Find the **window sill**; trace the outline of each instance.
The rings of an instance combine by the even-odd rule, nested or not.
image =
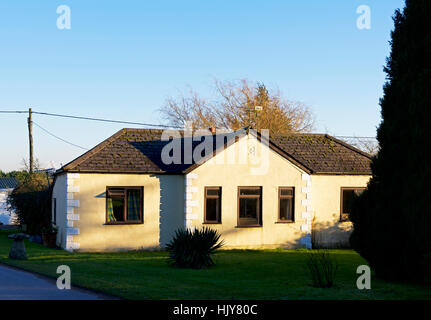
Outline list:
[[[292,220],[291,220],[278,220],[274,223],[277,224],[291,224],[296,222]]]
[[[211,224],[223,224],[220,222],[216,222],[204,221],[206,222],[201,223],[205,225],[209,224],[213,225]]]
[[[258,227],[260,228],[263,226],[261,225],[238,225],[234,228],[254,228]]]
[[[112,223],[106,223],[103,225],[136,225],[143,224],[143,222],[116,222]]]

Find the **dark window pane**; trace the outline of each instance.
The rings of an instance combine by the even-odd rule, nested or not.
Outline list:
[[[207,198],[206,201],[206,221],[218,221],[218,219],[217,215],[219,211],[219,199]]]
[[[280,195],[283,196],[293,196],[293,190],[290,188],[283,188],[281,189],[280,190]]]
[[[205,218],[204,216],[205,221],[214,223],[215,222],[219,223],[220,221],[221,223],[221,187],[213,187],[209,188],[206,188],[205,191]]]
[[[293,220],[293,214],[292,210],[293,208],[292,203],[292,199],[285,198],[281,198],[280,201],[280,220]]]
[[[240,195],[260,195],[261,190],[259,189],[240,189]]]
[[[351,209],[351,205],[353,197],[354,191],[355,190],[343,190],[343,212],[341,213],[350,213]]]
[[[117,197],[113,197],[112,200],[112,205],[113,215],[115,219],[114,221],[124,221],[124,198]]]
[[[259,198],[240,198],[239,209],[239,221],[240,225],[247,225],[258,224],[259,222],[258,218],[260,210],[260,202]]]
[[[252,218],[257,219],[259,203],[259,199],[255,198],[241,198],[240,201],[240,218]]]
[[[140,190],[133,190],[133,189],[127,191],[127,220],[131,221],[135,221],[140,220],[141,203],[140,198]]]
[[[208,196],[220,196],[220,189],[207,189],[206,191]]]
[[[351,211],[353,201],[355,197],[356,196],[360,195],[364,190],[365,189],[345,189],[347,190],[343,190],[342,197],[342,214],[349,214]],[[346,218],[347,217],[342,218],[345,220]]]

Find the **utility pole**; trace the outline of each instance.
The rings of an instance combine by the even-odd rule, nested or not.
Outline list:
[[[32,108],[29,108],[28,126],[29,136],[29,173],[32,174],[33,172],[33,129],[32,112]]]

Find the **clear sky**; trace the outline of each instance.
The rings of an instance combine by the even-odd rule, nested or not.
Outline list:
[[[127,1],[105,1],[1,0],[0,5],[0,110],[26,110],[29,106],[38,111],[151,123],[162,123],[158,110],[168,96],[176,95],[190,86],[205,96],[211,94],[213,79],[228,80],[247,79],[263,82],[270,87],[278,87],[288,99],[302,101],[311,107],[316,117],[316,132],[326,132],[336,135],[375,136],[375,130],[380,121],[380,109],[378,104],[385,78],[382,68],[389,53],[390,32],[393,28],[392,17],[395,9],[403,7],[403,0],[271,0]],[[34,115],[35,122],[56,135],[89,149],[118,130],[124,125],[47,117]],[[25,114],[0,114],[0,169],[4,171],[21,168],[23,158],[28,158],[28,140]],[[45,166],[65,164],[84,151],[56,139],[34,127],[34,155]],[[61,5],[68,5],[71,10],[71,30],[57,29],[57,7]],[[368,5],[371,10],[371,29],[358,29],[356,21],[360,15],[356,11],[359,5]]]

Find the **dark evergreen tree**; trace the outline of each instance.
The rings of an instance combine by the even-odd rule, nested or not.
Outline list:
[[[403,12],[397,10],[393,19],[395,27],[392,33],[392,51],[384,69],[387,75],[387,81],[384,87],[384,97],[380,100],[382,120],[376,135],[381,149],[372,161],[372,178],[366,191],[355,201],[356,205],[350,217],[355,227],[350,239],[352,247],[367,260],[378,276],[385,278],[431,282],[431,112],[431,0],[407,0]]]

